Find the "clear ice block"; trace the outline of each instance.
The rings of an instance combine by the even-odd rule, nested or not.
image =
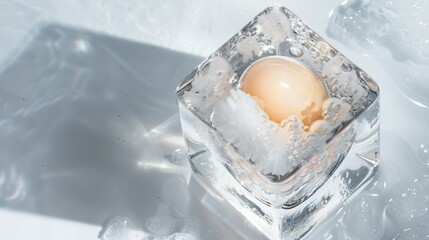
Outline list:
[[[188,156],[195,175],[211,194],[225,199],[231,204],[250,222],[271,239],[292,239],[301,238],[328,215],[333,213],[350,197],[360,192],[375,174],[379,159],[379,89],[371,77],[354,64],[307,26],[295,14],[283,7],[271,7],[264,10],[188,75],[176,90],[183,133],[188,149]],[[255,125],[255,137],[234,135],[249,130],[240,126],[253,126],[251,120],[236,114],[231,109],[228,122],[235,122],[235,128],[227,132],[216,125],[213,121],[215,110],[225,99],[234,102],[240,87],[240,78],[249,66],[257,60],[271,56],[287,57],[301,63],[320,77],[329,95],[329,103],[324,111],[322,122],[330,126],[323,129],[319,126],[298,126],[300,133],[288,138],[292,142],[284,145],[291,150],[275,157],[285,157],[271,160],[289,162],[288,171],[281,173],[261,170],[257,164],[264,155],[248,152],[261,145],[266,138],[259,138],[260,126],[279,129],[293,125],[279,126],[271,122],[266,125]],[[251,137],[245,142],[229,141],[231,135],[237,139]]]

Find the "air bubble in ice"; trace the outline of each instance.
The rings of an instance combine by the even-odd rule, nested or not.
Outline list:
[[[291,56],[295,57],[299,57],[303,56],[304,52],[304,50],[302,46],[303,45],[296,43],[298,44],[294,44],[289,48],[289,52]]]
[[[309,33],[304,32],[300,32],[302,33],[299,33],[297,37],[297,41],[302,44],[306,44],[309,41],[310,37],[308,34]]]
[[[301,20],[299,19],[291,19],[290,24],[290,28],[297,33],[299,33],[304,30],[304,26],[305,26]]]
[[[332,126],[335,128],[336,127],[344,121],[348,121],[351,117],[350,112],[351,107],[350,104],[344,102],[337,98],[330,98],[326,100],[325,100],[322,105],[322,115],[325,120]]]

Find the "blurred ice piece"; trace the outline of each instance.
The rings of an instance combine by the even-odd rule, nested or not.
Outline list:
[[[129,219],[125,217],[119,216],[114,216],[104,225],[98,236],[99,239],[104,240],[139,240],[144,239],[150,235],[144,232],[136,230],[135,224]]]
[[[427,82],[429,58],[429,2],[425,0],[346,0],[331,12],[329,25],[327,29],[328,36],[336,39],[349,46],[354,45],[365,49],[373,54],[388,69],[398,88],[406,97],[414,103],[425,108],[429,106],[429,86]]]
[[[364,197],[360,197],[353,203],[348,208],[348,210],[343,219],[347,232],[351,235],[357,238],[362,239],[371,239],[376,233],[382,224],[380,224],[381,220],[381,216],[375,210],[373,205]]]
[[[328,29],[328,34],[336,38],[345,42],[353,41],[357,44],[366,48],[371,48],[378,45],[386,46],[388,49],[394,50],[393,55],[397,60],[403,61],[407,60],[419,63],[426,62],[429,55],[429,3],[425,0],[346,0],[331,13],[331,20]]]

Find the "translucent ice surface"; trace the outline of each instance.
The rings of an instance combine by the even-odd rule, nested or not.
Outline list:
[[[395,1],[387,0],[346,0],[330,13],[330,23],[327,30],[328,35],[346,44],[362,47],[366,52],[371,53],[385,66],[390,69],[391,76],[398,88],[403,94],[417,105],[429,107],[429,88],[427,81],[429,58],[429,3],[424,0],[399,0]]]
[[[354,199],[344,205],[343,209],[334,216],[328,221],[321,225],[308,239],[312,239],[319,234],[323,234],[325,239],[358,239],[367,240],[390,239],[429,239],[427,224],[429,220],[428,208],[429,196],[428,192],[429,186],[429,175],[427,175],[429,169],[419,162],[410,150],[409,146],[399,137],[389,132],[382,132],[382,136],[385,136],[385,141],[381,146],[382,149],[391,149],[395,148],[398,150],[391,152],[388,151],[384,153],[384,160],[380,164],[378,175],[367,189]]]
[[[101,231],[99,234],[99,238],[102,240],[131,240],[132,236],[131,238],[130,228],[132,224],[128,218],[122,217],[117,216],[109,220],[106,225]]]
[[[281,7],[268,7],[259,14],[188,75],[177,88],[179,111],[191,166],[197,178],[213,192],[224,198],[269,238],[292,239],[300,238],[351,195],[363,189],[359,187],[367,184],[375,174],[379,158],[378,145],[378,103],[379,90],[377,84],[366,73],[328,43],[288,9]],[[273,119],[268,108],[269,101],[246,90],[246,77],[260,62],[281,59],[302,65],[322,86],[316,90],[327,93],[318,103],[309,98],[317,91],[308,86],[309,92],[303,91],[282,108],[296,108],[295,112]],[[302,99],[304,103],[302,108],[293,105]],[[307,117],[315,121],[304,121]],[[292,81],[300,81],[298,76]],[[228,76],[223,72],[232,72]],[[267,87],[266,94],[271,94]],[[219,61],[223,65],[216,66]]]

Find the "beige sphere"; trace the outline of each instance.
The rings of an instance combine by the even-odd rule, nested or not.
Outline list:
[[[329,97],[326,89],[320,78],[312,71],[297,61],[290,58],[277,56],[271,56],[259,60],[252,64],[244,73],[241,79],[241,90],[251,95],[255,99],[258,104],[267,114],[271,120],[278,123],[290,116],[294,115],[300,118],[304,125],[309,126],[314,121],[322,118],[322,103]]]

